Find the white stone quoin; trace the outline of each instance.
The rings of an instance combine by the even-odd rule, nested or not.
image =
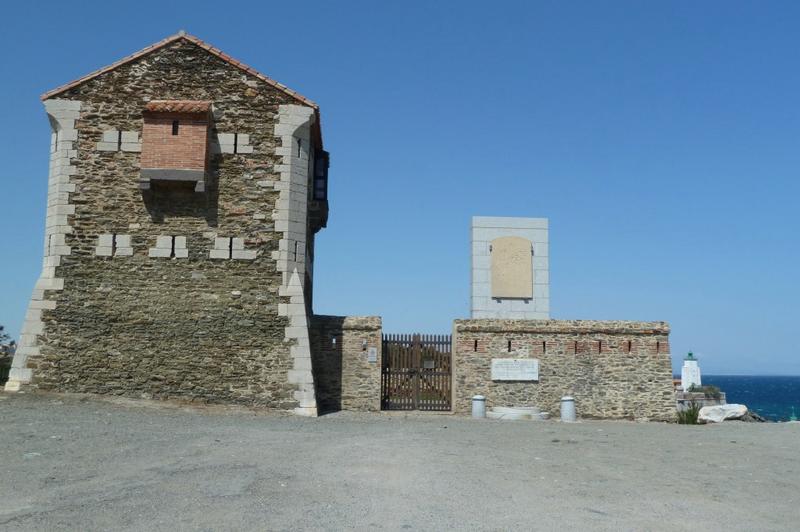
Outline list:
[[[98,151],[111,152],[123,151],[124,152],[141,152],[141,141],[139,131],[130,131],[108,130],[103,132],[101,141],[97,143],[96,148]]]
[[[471,318],[476,319],[549,319],[549,281],[548,220],[543,218],[490,217],[473,217],[471,231],[472,259],[471,278]]]
[[[97,246],[95,248],[95,255],[108,257],[115,256],[119,257],[126,256],[133,256],[133,251],[130,235],[98,234]]]
[[[73,232],[70,218],[75,212],[75,206],[70,201],[70,195],[76,191],[76,185],[70,181],[76,170],[73,162],[77,155],[78,132],[75,127],[75,121],[80,117],[81,101],[51,99],[44,102],[52,127],[48,187],[48,202],[42,271],[33,291],[21,332],[19,345],[15,353],[5,391],[18,391],[22,385],[31,382],[32,372],[27,366],[27,360],[30,355],[38,355],[40,347],[39,336],[44,333],[44,325],[41,318],[42,312],[56,308],[56,300],[48,296],[48,292],[64,290],[64,279],[56,277],[56,268],[60,265],[62,256],[71,255],[72,249],[66,243],[66,236]]]
[[[228,133],[218,132],[216,138],[216,142],[212,141],[211,147],[212,153],[234,154],[249,154],[253,153],[253,147],[250,143],[250,135],[241,133]]]
[[[297,105],[280,105],[278,114],[279,120],[275,127],[275,135],[281,139],[281,147],[276,148],[276,153],[282,157],[282,164],[276,165],[276,170],[280,172],[280,180],[273,187],[280,192],[273,215],[276,231],[282,233],[278,250],[272,253],[277,262],[277,268],[282,274],[282,285],[279,291],[280,296],[289,298],[289,303],[279,303],[278,314],[289,318],[289,325],[285,330],[285,340],[291,343],[290,352],[294,366],[288,371],[288,381],[296,386],[294,397],[300,404],[294,411],[298,415],[317,416],[317,407],[311,362],[310,343],[304,282],[308,264],[306,258],[308,182],[313,158],[311,152],[311,127],[316,119],[313,108]]]
[[[701,374],[697,359],[696,360],[691,352],[690,352],[685,359],[681,371],[681,387],[683,391],[688,391],[693,386],[701,386]]]

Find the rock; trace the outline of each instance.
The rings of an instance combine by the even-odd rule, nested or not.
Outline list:
[[[748,410],[744,416],[739,419],[740,421],[749,422],[767,422],[767,419],[766,419],[755,412]]]
[[[706,406],[700,409],[698,416],[698,421],[708,423],[712,423],[721,422],[725,420],[741,418],[747,414],[748,410],[745,405],[735,404],[727,404],[723,405]]]

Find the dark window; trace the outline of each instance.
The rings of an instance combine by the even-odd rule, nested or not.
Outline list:
[[[178,135],[179,133],[179,122],[178,120],[174,120],[172,123],[172,135]]]
[[[323,201],[327,200],[329,156],[328,152],[322,151],[316,154],[314,167],[313,200],[319,201]]]

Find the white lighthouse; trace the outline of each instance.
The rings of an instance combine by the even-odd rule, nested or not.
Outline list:
[[[693,357],[693,352],[689,352],[684,361],[681,371],[681,387],[684,391],[688,391],[691,386],[701,386],[701,374],[697,359]]]

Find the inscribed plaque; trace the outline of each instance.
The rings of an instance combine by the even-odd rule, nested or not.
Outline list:
[[[521,237],[512,236],[493,239],[491,243],[491,298],[518,298],[531,299],[533,295],[532,246],[530,241]]]
[[[491,362],[491,380],[496,381],[538,381],[539,365],[538,359],[522,359],[500,358],[493,358]]]

